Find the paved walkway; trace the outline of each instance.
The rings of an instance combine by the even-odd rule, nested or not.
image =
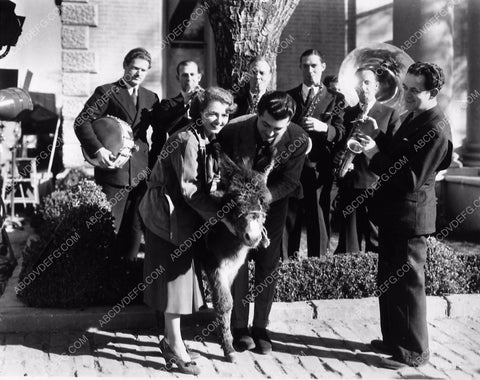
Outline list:
[[[274,341],[274,352],[270,355],[260,355],[248,352],[238,354],[238,364],[232,364],[224,361],[222,352],[214,333],[209,334],[205,324],[186,328],[185,338],[193,350],[200,352],[204,356],[197,360],[202,370],[201,378],[319,378],[323,379],[344,378],[382,379],[387,378],[432,378],[459,379],[480,378],[480,317],[447,318],[431,321],[429,327],[432,356],[430,364],[419,369],[407,368],[397,371],[377,368],[381,355],[373,351],[367,343],[379,335],[378,321],[370,319],[364,320],[321,320],[317,319],[306,321],[273,322],[270,327],[272,337]],[[143,331],[118,331],[112,332],[93,330],[88,332],[78,331],[31,333],[0,333],[0,376],[135,377],[183,377],[175,368],[169,371],[158,347],[159,339],[153,330]],[[194,340],[196,334],[205,338],[204,342]]]

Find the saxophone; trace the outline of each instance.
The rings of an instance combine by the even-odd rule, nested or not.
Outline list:
[[[319,101],[321,97],[321,94],[323,90],[323,87],[320,87],[319,91],[315,94],[311,101],[303,111],[301,115],[301,119],[303,122],[305,118],[310,117],[312,116]]]
[[[252,94],[252,103],[253,104],[249,105],[248,112],[246,113],[251,114],[255,114],[257,113],[258,105],[260,98],[260,90],[259,85],[257,82],[254,89],[254,91]]]
[[[346,144],[343,150],[343,158],[339,166],[334,170],[334,174],[339,178],[343,178],[346,174],[346,173],[352,169],[352,163],[355,157],[359,154],[363,152],[363,148],[361,144],[356,140],[352,136],[355,131],[360,128],[364,121],[367,115],[366,109],[367,105],[365,104],[360,104],[361,110],[362,111],[355,120],[352,121],[352,128],[347,138]]]

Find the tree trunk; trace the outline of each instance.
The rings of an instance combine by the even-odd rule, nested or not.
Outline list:
[[[280,41],[281,34],[288,21],[300,0],[203,0],[203,4],[208,8],[209,19],[214,33],[216,46],[217,76],[218,85],[225,88],[235,90],[244,86],[249,78],[244,76],[248,69],[248,64],[251,59],[258,55],[264,56],[272,68],[272,80],[271,87],[276,88],[276,55],[295,39],[291,36],[284,41]]]

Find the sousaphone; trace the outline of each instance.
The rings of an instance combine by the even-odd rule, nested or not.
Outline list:
[[[411,57],[402,50],[392,45],[384,43],[376,43],[367,46],[359,47],[350,52],[343,61],[340,67],[339,74],[339,86],[347,101],[350,106],[355,106],[358,102],[358,97],[354,88],[356,70],[361,67],[368,67],[374,69],[379,80],[379,89],[376,98],[381,103],[392,107],[396,109],[401,113],[405,111],[402,82],[410,65],[414,63]]]

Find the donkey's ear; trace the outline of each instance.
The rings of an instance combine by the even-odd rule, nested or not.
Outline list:
[[[222,173],[222,177],[229,177],[240,170],[233,160],[231,160],[229,156],[223,152],[220,152],[219,159],[219,164],[220,172]]]

